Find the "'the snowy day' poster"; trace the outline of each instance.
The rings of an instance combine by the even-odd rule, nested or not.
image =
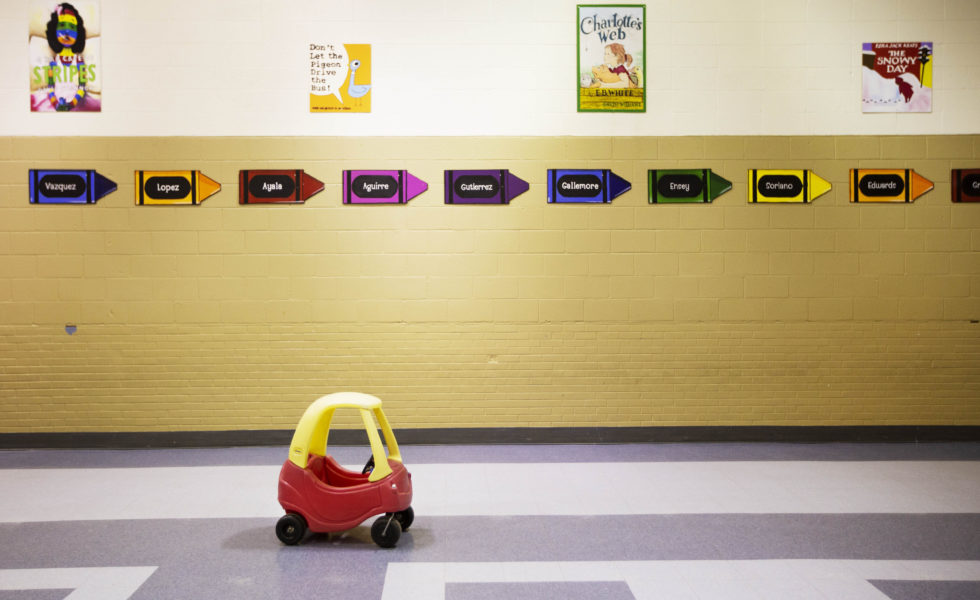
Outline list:
[[[902,42],[897,43],[864,43],[862,57],[863,73],[862,112],[932,112],[932,86],[933,42]]]

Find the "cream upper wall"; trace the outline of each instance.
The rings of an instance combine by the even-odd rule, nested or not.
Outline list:
[[[977,93],[980,88],[980,1],[971,0],[647,0],[648,111],[644,114],[578,114],[575,99],[575,0],[452,1],[448,0],[163,0],[154,2],[102,0],[104,101],[102,114],[53,115],[29,113],[26,33],[30,2],[0,0],[0,135],[198,136],[585,135],[591,136],[925,134],[980,133]],[[862,41],[934,41],[934,109],[931,114],[863,115],[860,110]],[[355,115],[308,113],[308,44],[326,41],[372,44],[372,113]]]

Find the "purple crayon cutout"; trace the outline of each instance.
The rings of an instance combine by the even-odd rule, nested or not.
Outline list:
[[[504,170],[445,170],[445,204],[508,204],[511,200],[529,189],[529,183]]]
[[[428,184],[405,170],[344,170],[343,175],[343,204],[403,204],[427,190]]]

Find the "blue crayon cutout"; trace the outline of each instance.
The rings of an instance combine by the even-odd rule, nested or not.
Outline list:
[[[548,169],[548,203],[609,203],[615,198],[630,190],[632,184],[608,169]]]
[[[117,189],[117,184],[93,170],[52,170],[30,169],[29,174],[29,184],[30,202],[38,204],[92,204]]]

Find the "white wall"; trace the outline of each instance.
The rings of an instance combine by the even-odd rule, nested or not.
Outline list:
[[[648,109],[645,114],[578,114],[575,97],[575,0],[158,0],[101,0],[104,93],[102,114],[30,114],[28,98],[27,1],[0,0],[0,135],[173,135],[196,136],[282,135],[352,136],[417,135],[643,135],[955,134],[980,132],[980,0],[647,0]],[[931,114],[865,115],[860,112],[861,42],[934,41],[934,109]],[[373,44],[372,110],[370,114],[310,114],[308,108],[308,43],[324,41]]]

